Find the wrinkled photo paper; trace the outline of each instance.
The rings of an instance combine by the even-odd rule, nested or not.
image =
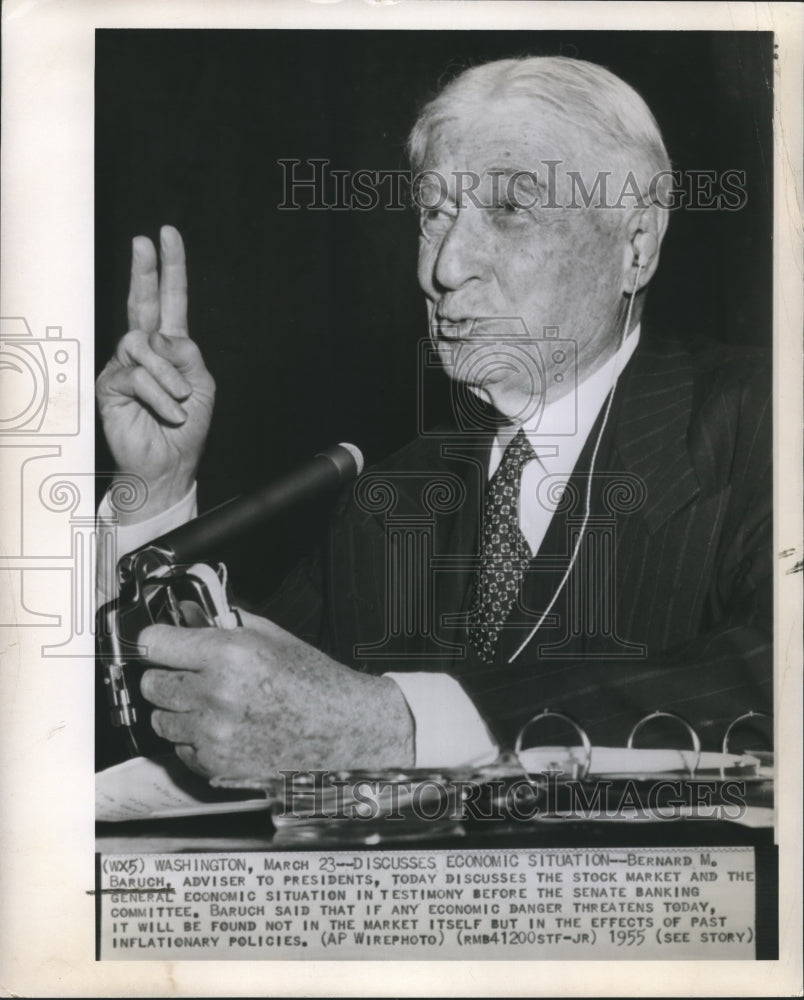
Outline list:
[[[800,676],[801,656],[800,267],[800,5],[585,6],[582,12],[528,4],[341,3],[214,10],[192,5],[5,5],[3,62],[2,483],[4,682],[4,989],[23,995],[347,994],[389,991],[430,992],[520,993],[535,976],[560,995],[677,993],[785,993],[800,989]]]

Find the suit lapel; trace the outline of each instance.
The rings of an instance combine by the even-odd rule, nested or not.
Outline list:
[[[687,431],[691,418],[692,396],[692,371],[687,353],[676,345],[648,341],[641,345],[618,383],[609,423],[602,437],[593,484],[591,513],[612,516],[601,496],[604,481],[614,483],[618,472],[637,479],[644,489],[644,502],[635,515],[649,535],[654,534],[668,519],[699,496],[700,489],[687,449]],[[568,515],[574,518],[576,530],[584,512],[587,475],[602,419],[602,412],[584,447],[569,483],[580,499],[573,509],[554,515],[543,542],[523,585],[522,604],[528,613],[517,627],[514,616],[509,627],[503,630],[496,663],[505,665],[548,607],[561,583],[571,555],[571,540],[575,537],[569,532]],[[551,611],[559,618],[559,628],[542,625],[540,640],[551,644],[565,635],[568,641],[562,648],[562,656],[583,655],[590,638],[582,633],[573,639],[567,635],[567,597],[572,583],[565,583]],[[616,547],[618,565],[628,565],[628,549],[635,539],[634,526],[624,531],[628,513],[617,515]],[[582,590],[579,596],[586,603],[589,596]]]
[[[650,533],[654,533],[667,519],[695,498],[701,489],[690,461],[687,439],[692,407],[692,370],[687,352],[677,344],[648,341],[644,347],[640,346],[623,376],[621,408],[615,436],[615,447],[623,469],[638,476],[645,486],[646,498],[641,513]]]

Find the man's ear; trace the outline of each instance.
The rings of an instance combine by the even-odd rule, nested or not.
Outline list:
[[[655,272],[658,265],[661,244],[666,231],[669,219],[668,210],[661,205],[651,204],[647,208],[637,211],[629,222],[627,230],[627,242],[624,249],[623,291],[628,294],[634,294],[646,286]]]

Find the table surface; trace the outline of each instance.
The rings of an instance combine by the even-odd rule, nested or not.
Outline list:
[[[772,827],[750,827],[727,821],[679,820],[660,822],[611,821],[601,822],[569,820],[510,823],[491,822],[396,825],[390,832],[376,824],[321,822],[311,827],[274,827],[268,811],[117,823],[97,823],[96,850],[105,854],[132,853],[168,853],[185,851],[346,850],[385,849],[492,849],[576,847],[659,847],[768,845],[773,843]]]

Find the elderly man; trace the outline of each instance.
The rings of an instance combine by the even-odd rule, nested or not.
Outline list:
[[[456,426],[422,436],[365,477],[335,511],[325,552],[300,568],[262,611],[231,631],[151,626],[140,636],[148,651],[142,693],[155,707],[151,723],[191,768],[205,774],[269,774],[286,767],[449,766],[493,756],[539,708],[561,709],[582,722],[594,743],[622,744],[633,725],[655,707],[679,713],[696,727],[705,744],[718,744],[730,720],[747,711],[770,711],[770,441],[766,375],[756,353],[652,339],[639,322],[667,223],[667,157],[657,125],[640,96],[606,69],[576,60],[543,57],[491,63],[465,71],[424,109],[409,138],[420,218],[419,281],[427,299],[433,348],[465,401]],[[147,504],[121,533],[122,547],[130,549],[194,514],[194,478],[212,412],[214,384],[187,332],[184,252],[179,233],[166,226],[161,233],[161,279],[150,240],[134,240],[128,331],[97,383],[105,434],[121,473],[136,472],[150,484]],[[405,518],[426,541],[406,563],[391,535]]]

